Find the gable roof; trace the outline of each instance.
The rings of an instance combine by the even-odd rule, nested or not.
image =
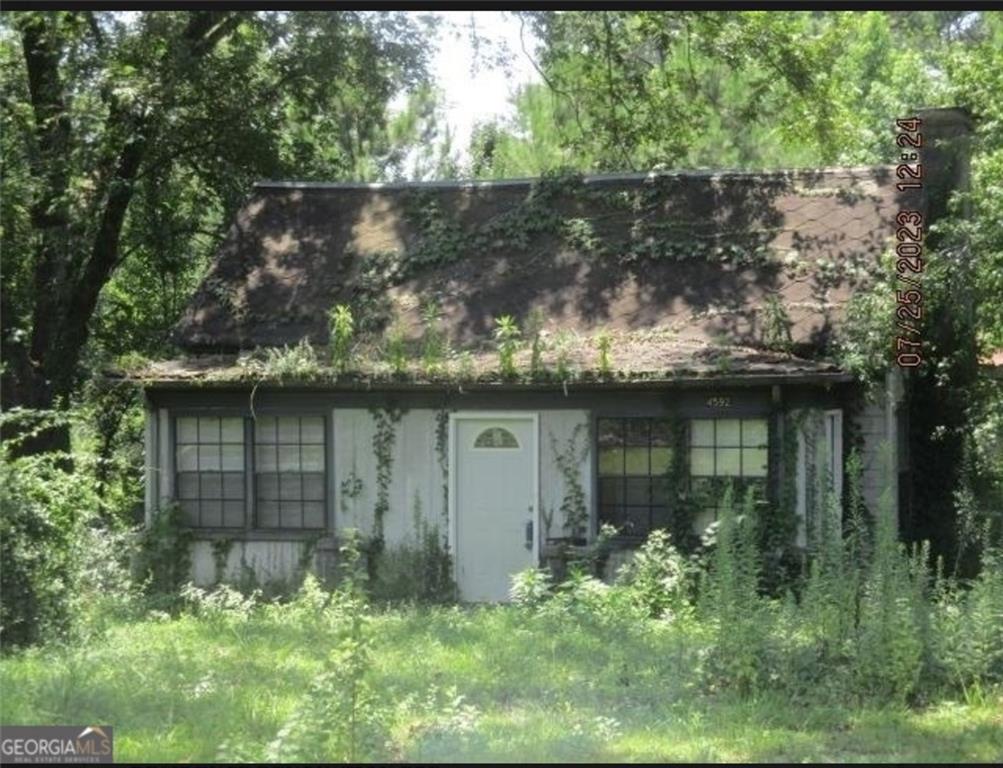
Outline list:
[[[210,270],[176,328],[175,341],[190,353],[222,353],[308,341],[322,346],[328,342],[328,310],[339,302],[351,305],[358,325],[375,339],[395,320],[410,338],[420,337],[422,304],[433,299],[440,309],[440,326],[455,348],[487,350],[497,317],[510,313],[524,327],[535,309],[550,333],[569,331],[586,338],[602,331],[617,334],[619,352],[634,346],[642,358],[651,356],[655,337],[667,351],[666,364],[696,348],[762,349],[771,331],[788,321],[795,351],[803,358],[818,357],[838,327],[854,289],[871,281],[894,232],[894,216],[902,206],[917,207],[895,193],[893,169],[883,166],[771,172],[703,172],[570,176],[505,181],[384,184],[258,183],[236,218]]]

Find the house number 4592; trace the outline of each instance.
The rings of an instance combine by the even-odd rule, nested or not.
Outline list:
[[[731,406],[731,398],[727,396],[716,396],[714,397],[709,397],[706,402],[707,406],[712,407],[725,408]]]

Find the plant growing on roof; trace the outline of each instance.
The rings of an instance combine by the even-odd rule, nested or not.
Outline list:
[[[337,371],[343,372],[347,369],[350,355],[352,338],[354,334],[354,320],[350,307],[344,304],[338,304],[330,310],[329,315],[330,338],[332,362]]]
[[[437,303],[430,299],[423,305],[421,313],[424,330],[422,342],[422,361],[426,375],[434,375],[441,371],[446,352],[446,342],[444,333],[439,322],[441,312]]]
[[[609,332],[605,329],[597,335],[596,342],[599,351],[598,368],[599,375],[605,378],[611,376],[612,370],[609,353],[611,348],[612,338]]]
[[[405,332],[401,320],[396,318],[387,335],[387,341],[385,349],[387,359],[394,374],[400,376],[404,374],[407,366],[407,353]]]
[[[495,327],[494,335],[499,354],[500,367],[502,375],[507,378],[513,378],[517,375],[514,358],[515,353],[518,348],[521,332],[514,318],[510,315],[504,315],[495,319]]]
[[[765,298],[762,313],[762,325],[761,329],[763,345],[768,349],[784,352],[791,352],[793,345],[791,330],[793,324],[781,300],[776,296],[771,294]]]
[[[538,307],[534,307],[530,312],[525,322],[527,335],[531,340],[530,377],[536,379],[543,371],[542,357],[543,345],[543,327],[545,318],[542,310]]]

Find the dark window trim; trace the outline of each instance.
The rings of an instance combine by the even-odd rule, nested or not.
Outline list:
[[[176,455],[177,451],[177,418],[210,416],[217,417],[240,417],[244,421],[245,493],[244,523],[243,527],[189,526],[196,539],[239,538],[245,539],[299,540],[331,535],[336,531],[333,511],[334,479],[333,415],[329,406],[301,405],[255,407],[253,412],[248,408],[229,406],[217,406],[168,408],[169,447],[167,472],[172,482],[172,500],[178,502]],[[256,526],[256,501],[254,451],[254,419],[261,415],[276,416],[320,416],[323,421],[324,445],[324,526],[320,528],[261,528]]]
[[[670,407],[637,409],[627,406],[612,405],[591,409],[589,422],[590,428],[591,472],[590,537],[593,541],[598,536],[600,501],[598,426],[599,420],[605,418],[626,418],[675,419],[684,422],[684,447],[686,451],[687,469],[685,481],[689,483],[690,478],[688,458],[689,423],[694,419],[726,418],[749,419],[765,419],[767,423],[768,451],[767,455],[766,494],[768,500],[774,501],[777,493],[773,452],[777,442],[777,428],[774,422],[776,411],[771,404],[750,404],[741,402],[727,409],[691,405],[675,408]],[[643,540],[638,537],[620,536],[619,539],[626,543],[639,543]],[[706,393],[709,398],[722,390],[708,389]],[[728,395],[733,390],[725,390]]]

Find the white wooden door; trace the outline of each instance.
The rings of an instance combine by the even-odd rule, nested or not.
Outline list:
[[[460,414],[452,416],[451,509],[455,574],[461,599],[476,602],[503,601],[508,599],[511,574],[537,563],[538,511],[537,439],[538,422],[535,414]]]

